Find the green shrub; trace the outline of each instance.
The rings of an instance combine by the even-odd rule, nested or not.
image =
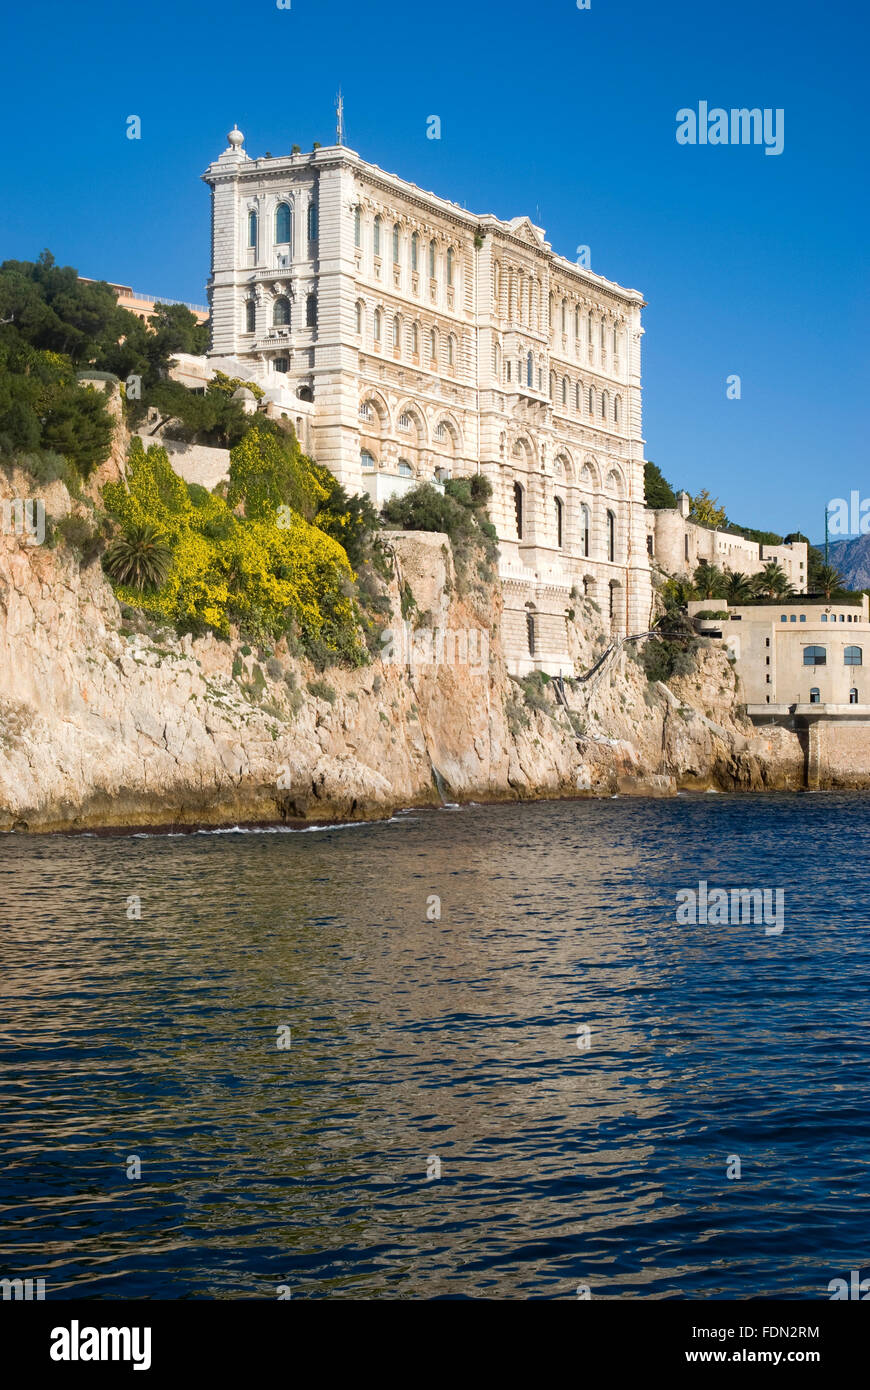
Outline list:
[[[324,700],[331,705],[334,704],[337,697],[337,693],[333,687],[323,680],[315,680],[307,682],[307,688],[309,692],[313,697]]]

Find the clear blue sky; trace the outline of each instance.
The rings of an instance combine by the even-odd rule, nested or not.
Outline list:
[[[237,120],[252,155],[334,142],[334,93],[344,89],[348,143],[366,158],[475,211],[532,215],[558,251],[573,258],[578,244],[590,245],[594,270],[645,293],[644,416],[647,453],[673,483],[717,493],[735,521],[819,537],[825,501],[855,488],[868,496],[867,197],[867,16],[864,2],[594,0],[585,12],[572,0],[352,4],[347,0],[293,0],[289,11],[268,0],[153,0],[149,5],[50,2],[6,7],[2,20],[4,196],[0,202],[0,258],[33,259],[44,246],[84,274],[202,303],[209,256],[208,191],[198,178]],[[767,157],[761,147],[677,146],[675,112],[698,104],[785,109],[785,152]],[[726,401],[725,380],[733,372],[742,376],[742,400]],[[442,140],[426,140],[426,116],[441,116]],[[129,114],[141,116],[142,140],[125,138]]]

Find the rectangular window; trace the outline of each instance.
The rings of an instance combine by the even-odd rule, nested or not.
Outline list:
[[[802,613],[800,616],[800,622],[803,622],[802,623],[806,621],[806,616]]]

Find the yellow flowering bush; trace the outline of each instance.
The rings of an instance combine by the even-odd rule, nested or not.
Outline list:
[[[233,623],[255,637],[275,639],[295,629],[303,639],[355,663],[363,659],[353,587],[354,574],[342,547],[281,498],[271,501],[270,463],[286,468],[286,458],[272,458],[272,437],[253,430],[232,453],[231,489],[235,503],[244,502],[245,516],[237,516],[230,501],[187,484],[174,472],[163,447],[144,449],[140,439],[132,440],[126,488],[122,482],[107,484],[102,495],[107,510],[125,530],[145,524],[156,526],[172,551],[172,563],[164,584],[152,593],[116,586],[117,598],[189,631],[208,628],[227,636]],[[303,468],[292,495],[303,505],[316,502],[309,471]],[[258,465],[258,441],[265,455]]]

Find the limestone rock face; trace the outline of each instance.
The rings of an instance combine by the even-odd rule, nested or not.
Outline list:
[[[33,545],[23,535],[0,534],[0,829],[40,830],[356,819],[387,815],[398,806],[449,801],[626,794],[672,795],[680,787],[753,789],[802,785],[803,756],[796,737],[779,728],[758,735],[738,713],[732,671],[720,651],[704,651],[696,673],[665,694],[653,687],[627,649],[613,655],[594,679],[567,689],[569,710],[557,702],[552,685],[542,685],[532,703],[506,672],[500,645],[501,597],[497,586],[462,592],[446,536],[408,533],[391,536],[397,567],[391,590],[393,639],[372,664],[354,671],[331,669],[320,675],[282,648],[260,653],[210,636],[192,641],[123,616],[97,560],[83,565],[66,546]],[[579,603],[571,639],[578,669],[586,669],[609,643],[593,606]],[[73,507],[61,483],[37,493],[55,520]],[[17,495],[17,481],[0,473],[0,500]],[[121,473],[119,458],[106,464],[106,474]]]

